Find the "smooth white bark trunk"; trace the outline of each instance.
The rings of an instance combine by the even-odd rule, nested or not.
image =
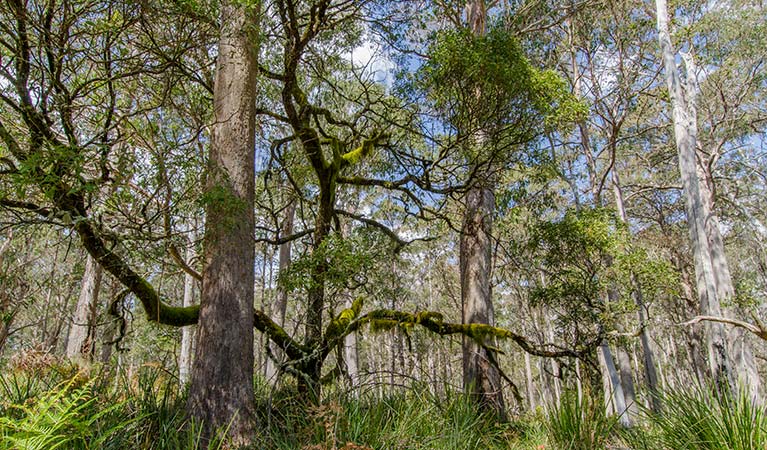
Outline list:
[[[196,326],[189,326],[181,328],[181,338],[180,351],[178,360],[179,380],[180,387],[185,387],[190,380],[191,371],[193,359],[193,346]],[[185,273],[184,278],[184,284],[183,307],[191,306],[197,303],[197,281],[190,273]],[[197,256],[194,248],[194,238],[193,236],[187,244],[186,257],[187,265]]]
[[[717,288],[717,277],[713,263],[711,246],[709,241],[706,223],[713,219],[708,203],[703,197],[703,193],[697,171],[696,153],[697,149],[697,120],[695,112],[695,91],[689,87],[685,92],[675,59],[675,52],[671,43],[667,5],[665,0],[656,0],[657,22],[661,52],[665,71],[665,76],[672,106],[675,137],[685,200],[688,225],[695,265],[697,292],[702,314],[718,316],[722,314]],[[733,386],[732,367],[726,339],[726,334],[722,325],[717,323],[706,323],[709,367],[714,378],[719,385]],[[692,67],[688,67],[688,79],[694,78],[691,72]]]

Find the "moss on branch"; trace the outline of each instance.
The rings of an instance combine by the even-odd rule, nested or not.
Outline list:
[[[388,134],[381,132],[377,132],[370,138],[363,139],[362,144],[358,147],[341,155],[341,166],[343,167],[356,164],[372,152],[375,146],[388,139]]]
[[[483,324],[465,324],[445,322],[441,313],[430,311],[425,311],[413,313],[387,309],[380,309],[368,313],[358,318],[347,327],[346,334],[355,331],[365,325],[370,325],[373,330],[385,330],[397,327],[406,327],[418,325],[433,333],[443,336],[456,334],[469,337],[482,347],[494,353],[500,353],[500,350],[487,344],[487,338],[492,337],[513,341],[526,352],[535,356],[548,357],[581,357],[586,355],[599,345],[603,338],[601,334],[591,341],[575,349],[566,349],[550,350],[544,347],[538,347],[530,343],[525,337],[506,329]]]

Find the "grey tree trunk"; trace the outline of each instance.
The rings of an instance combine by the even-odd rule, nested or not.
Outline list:
[[[712,252],[707,233],[706,221],[711,220],[712,213],[708,207],[708,203],[704,200],[697,172],[696,152],[697,142],[697,127],[694,103],[694,92],[685,92],[675,60],[675,53],[670,38],[668,13],[666,0],[656,0],[657,20],[659,40],[665,72],[666,81],[672,103],[675,137],[685,200],[688,226],[693,250],[696,276],[696,287],[702,315],[721,316],[720,298],[718,296],[715,269],[712,263]],[[709,368],[716,382],[721,386],[734,386],[731,361],[727,345],[726,334],[722,324],[706,322]]]
[[[278,369],[284,358],[282,351],[275,345],[269,342],[271,357],[266,359],[265,374],[267,380],[272,386],[276,385],[278,378]],[[276,298],[272,314],[272,318],[280,327],[284,327],[287,306],[288,296],[287,292],[282,287],[278,287]],[[285,211],[285,216],[281,225],[281,234],[283,237],[288,236],[293,233],[296,203],[293,200],[287,207]],[[279,252],[279,275],[288,269],[291,259],[291,242],[286,242],[280,245]]]
[[[250,445],[255,438],[254,363],[254,317],[255,247],[254,243],[255,117],[256,85],[260,2],[253,4],[230,0],[221,3],[220,35],[214,87],[214,115],[206,184],[206,220],[204,240],[204,267],[195,356],[192,369],[188,408],[192,419],[202,423],[202,435],[208,440],[219,430],[226,428],[228,441],[233,447]]]
[[[725,251],[723,239],[720,229],[718,217],[714,211],[714,190],[713,178],[708,166],[697,165],[700,183],[702,200],[710,214],[706,223],[706,235],[711,248],[711,256],[716,284],[716,290],[719,301],[726,304],[730,302],[735,296],[735,292],[731,274]],[[747,392],[751,398],[758,398],[760,389],[760,378],[757,368],[755,359],[748,340],[748,333],[740,327],[730,327],[728,333],[729,350],[733,364],[733,368],[737,376],[737,384]],[[685,55],[684,60],[686,64],[688,73],[696,71],[692,55]],[[688,82],[688,91],[698,92],[697,81]],[[723,312],[727,317],[731,316],[726,308]],[[696,77],[691,77],[694,81]]]
[[[470,188],[465,196],[465,206],[460,239],[460,270],[462,309],[462,322],[468,324],[476,323],[494,325],[494,315],[491,292],[492,241],[491,236],[495,199],[492,183],[483,180]],[[463,337],[463,389],[480,403],[500,416],[505,418],[505,409],[500,374],[493,361],[494,356],[469,337]],[[485,35],[487,14],[484,0],[470,0],[466,6],[468,27],[475,36]],[[477,136],[477,144],[481,146],[483,140],[481,136]]]
[[[178,361],[179,379],[179,384],[182,389],[189,383],[192,365],[193,347],[195,332],[195,326],[188,326],[181,329],[181,341]],[[185,272],[184,279],[184,287],[183,306],[186,307],[196,304],[196,300],[197,280],[190,274]],[[188,265],[195,256],[194,243],[193,236],[188,243],[186,254],[186,261]]]
[[[640,340],[642,348],[644,373],[650,398],[651,409],[655,412],[660,412],[660,400],[657,394],[658,390],[658,378],[655,363],[655,358],[650,343],[649,331],[647,325],[646,308],[642,294],[641,287],[632,273],[632,295],[638,310],[638,317],[640,329]],[[614,166],[611,175],[615,204],[621,221],[627,224],[627,217],[620,180],[617,170]],[[635,398],[634,394],[631,399]]]
[[[621,376],[615,364],[615,362],[606,340],[600,346],[601,357],[607,377],[603,385],[605,388],[605,397],[606,401],[611,400],[614,411],[619,417],[620,422],[625,426],[632,426],[632,421],[629,415],[626,401],[622,384]]]
[[[81,284],[81,289],[67,340],[66,353],[67,358],[84,362],[92,361],[95,347],[95,326],[99,292],[103,271],[101,267],[89,253],[86,258],[85,268]]]

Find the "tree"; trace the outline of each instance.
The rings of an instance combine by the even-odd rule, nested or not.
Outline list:
[[[665,77],[673,110],[674,131],[684,192],[689,231],[695,263],[696,285],[701,310],[704,315],[721,316],[721,300],[717,288],[717,276],[721,276],[722,266],[714,267],[712,246],[709,236],[709,228],[717,225],[718,221],[711,209],[710,200],[704,198],[705,194],[698,175],[696,151],[697,147],[697,128],[695,73],[690,56],[686,57],[687,83],[683,85],[675,59],[675,52],[672,46],[668,22],[668,12],[665,0],[656,0],[657,24]],[[733,368],[722,323],[708,321],[707,326],[707,336],[709,363],[711,373],[719,385],[734,387]],[[717,260],[722,261],[725,255],[719,254]],[[715,246],[722,252],[723,247]]]
[[[490,167],[478,171],[475,179],[465,195],[465,206],[460,237],[460,265],[462,312],[462,323],[494,325],[494,313],[491,289],[492,251],[492,223],[495,207],[495,175]],[[500,375],[494,355],[481,348],[470,338],[465,337],[463,344],[463,375],[464,390],[501,416],[506,414]],[[471,33],[480,40],[486,33],[487,12],[484,0],[472,0],[466,4],[467,25]],[[486,138],[480,128],[474,138],[476,146],[481,148]],[[482,96],[482,92],[477,92],[478,96]]]
[[[114,183],[118,194],[128,183],[114,178],[110,167],[117,160],[111,150],[128,142],[119,139],[124,118],[141,114],[121,110],[131,106],[120,101],[123,90],[141,86],[142,77],[152,78],[155,68],[138,59],[115,59],[116,50],[135,42],[142,28],[135,25],[144,18],[137,9],[111,3],[62,5],[51,2],[41,5],[13,1],[3,7],[5,47],[11,55],[2,96],[7,113],[0,122],[0,134],[6,150],[4,178],[11,178],[17,189],[5,189],[0,203],[6,208],[29,212],[75,232],[88,254],[138,298],[151,321],[180,327],[200,322],[196,361],[194,366],[189,401],[190,416],[203,422],[208,438],[216,429],[228,426],[232,443],[248,443],[254,436],[253,361],[252,331],[254,320],[252,291],[253,279],[253,175],[255,119],[255,84],[259,4],[227,3],[221,5],[222,14],[214,107],[214,124],[205,195],[208,220],[206,227],[202,306],[172,307],[163,302],[155,288],[135,271],[120,251],[118,235],[109,233],[102,222],[94,219],[93,199],[100,185]],[[157,86],[149,84],[142,112],[157,111],[164,103],[152,105],[151,90]],[[86,15],[99,26],[92,33],[78,29],[84,26],[94,28],[80,19]],[[156,62],[160,69],[180,65],[178,58]],[[19,201],[8,194],[27,196]],[[139,61],[140,69],[130,66]]]

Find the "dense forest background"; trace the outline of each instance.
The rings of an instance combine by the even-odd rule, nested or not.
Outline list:
[[[767,10],[761,1],[520,0],[9,0],[0,5],[0,389],[0,447],[24,448],[190,448],[250,446],[256,448],[565,448],[763,448],[767,440],[764,395],[767,272],[766,219]]]

